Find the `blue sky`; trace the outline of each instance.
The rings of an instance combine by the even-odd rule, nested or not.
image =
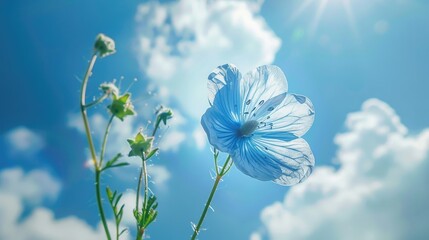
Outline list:
[[[206,76],[217,66],[227,62],[236,64],[244,72],[263,64],[275,64],[282,68],[288,78],[290,91],[308,96],[315,106],[316,118],[314,125],[304,137],[309,143],[316,158],[316,171],[307,182],[291,188],[252,179],[233,168],[221,184],[213,203],[214,213],[209,213],[200,239],[343,239],[354,235],[358,239],[422,239],[429,235],[427,213],[423,207],[429,196],[424,184],[429,160],[428,122],[429,110],[427,93],[429,72],[429,4],[422,0],[396,0],[358,1],[350,0],[206,1],[112,1],[108,3],[101,1],[1,1],[0,6],[0,72],[4,89],[1,95],[3,106],[0,129],[0,209],[1,217],[0,239],[28,239],[39,231],[41,239],[57,239],[61,229],[75,229],[83,234],[82,239],[96,239],[100,235],[93,186],[93,173],[85,166],[88,156],[85,137],[79,129],[79,97],[80,81],[90,57],[95,36],[101,31],[115,39],[117,53],[97,61],[90,83],[89,96],[97,96],[97,86],[102,82],[122,79],[121,89],[125,90],[130,84],[139,117],[124,123],[115,122],[109,154],[127,150],[125,140],[147,125],[155,106],[161,103],[172,107],[177,113],[169,128],[161,129],[161,154],[152,162],[153,190],[158,196],[160,215],[149,231],[151,237],[157,239],[186,239],[192,234],[191,222],[196,222],[212,184],[210,172],[213,168],[211,153],[199,126],[199,117],[206,107]],[[114,171],[103,178],[104,182],[132,196],[138,171],[136,159],[128,159],[135,164],[122,171]],[[92,112],[92,124],[103,126],[107,116],[104,104]],[[101,130],[95,126],[94,131],[97,136]]]

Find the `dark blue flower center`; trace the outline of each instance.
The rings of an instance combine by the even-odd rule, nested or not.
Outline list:
[[[238,136],[241,137],[247,137],[251,135],[257,128],[259,124],[259,122],[255,120],[252,120],[245,122],[240,128],[238,131]]]

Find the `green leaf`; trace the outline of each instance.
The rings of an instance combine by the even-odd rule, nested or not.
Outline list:
[[[123,162],[113,165],[112,164],[109,168],[121,167],[124,166],[131,165],[127,162]]]
[[[123,210],[125,206],[125,204],[123,204],[120,209],[117,215],[118,217],[119,223],[122,219],[123,215]]]
[[[119,234],[119,236],[120,236],[127,231],[127,229],[123,229]]]
[[[116,199],[115,203],[114,204],[115,207],[117,207],[117,205],[120,200],[122,196],[122,192],[121,195],[120,193]],[[115,193],[116,195],[116,192]]]
[[[121,153],[118,153],[115,157],[107,162],[106,162],[105,166],[101,169],[103,171],[110,168],[120,167],[129,165],[130,164],[126,162],[116,163],[119,159],[119,158],[123,156]]]
[[[106,187],[106,192],[109,202],[112,202],[113,196],[113,194],[110,188],[108,187]]]
[[[146,157],[145,160],[147,160],[151,158],[159,149],[157,148],[153,149],[152,150]]]

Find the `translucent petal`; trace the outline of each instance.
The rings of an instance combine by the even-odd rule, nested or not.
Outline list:
[[[277,139],[265,138],[254,138],[253,136],[252,141],[254,145],[253,149],[259,152],[245,155],[249,164],[245,167],[243,167],[243,158],[239,163],[235,163],[245,169],[244,173],[249,173],[253,174],[253,177],[260,179],[253,169],[249,170],[249,165],[253,166],[257,163],[258,172],[265,171],[265,176],[267,176],[271,173],[271,180],[281,185],[293,185],[301,182],[307,178],[311,173],[315,163],[313,154],[307,142],[303,138],[298,138],[291,141],[285,141]],[[258,156],[259,159],[247,157],[249,156]]]
[[[241,74],[237,68],[233,65],[229,64],[225,64],[216,68],[208,77],[208,88],[209,92],[208,96],[210,105],[215,106],[223,113],[232,120],[238,121],[240,111],[239,107],[241,106],[240,101],[240,82],[242,78]]]
[[[239,128],[239,124],[230,120],[230,119],[226,117],[215,107],[211,107],[202,115],[201,123],[208,137],[210,144],[220,151],[230,153],[236,148],[237,136],[237,132]]]
[[[303,136],[313,124],[315,113],[314,108],[310,100],[304,96],[293,94],[287,94],[281,104],[269,114],[262,118],[257,119],[260,123],[259,127],[253,135],[268,138],[274,138],[286,140],[290,140],[294,138]]]
[[[262,113],[265,115],[268,110],[272,111],[277,105],[281,103],[286,94],[288,87],[287,81],[285,76],[281,69],[276,66],[268,65],[264,65],[246,74],[243,78],[240,89],[241,103],[242,122],[250,119],[257,118]]]
[[[257,179],[263,181],[271,181],[281,177],[282,172],[280,166],[274,161],[270,157],[270,155],[266,154],[263,147],[257,145],[253,142],[252,138],[241,138],[238,142],[238,147],[235,152],[231,155],[236,167],[245,174],[249,176]]]

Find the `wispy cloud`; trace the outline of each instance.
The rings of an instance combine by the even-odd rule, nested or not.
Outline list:
[[[35,154],[41,150],[45,145],[45,139],[39,134],[34,131],[27,128],[28,127],[21,126],[16,128],[15,128],[6,133],[5,138],[11,148],[11,152],[15,154],[27,155],[31,155]]]

